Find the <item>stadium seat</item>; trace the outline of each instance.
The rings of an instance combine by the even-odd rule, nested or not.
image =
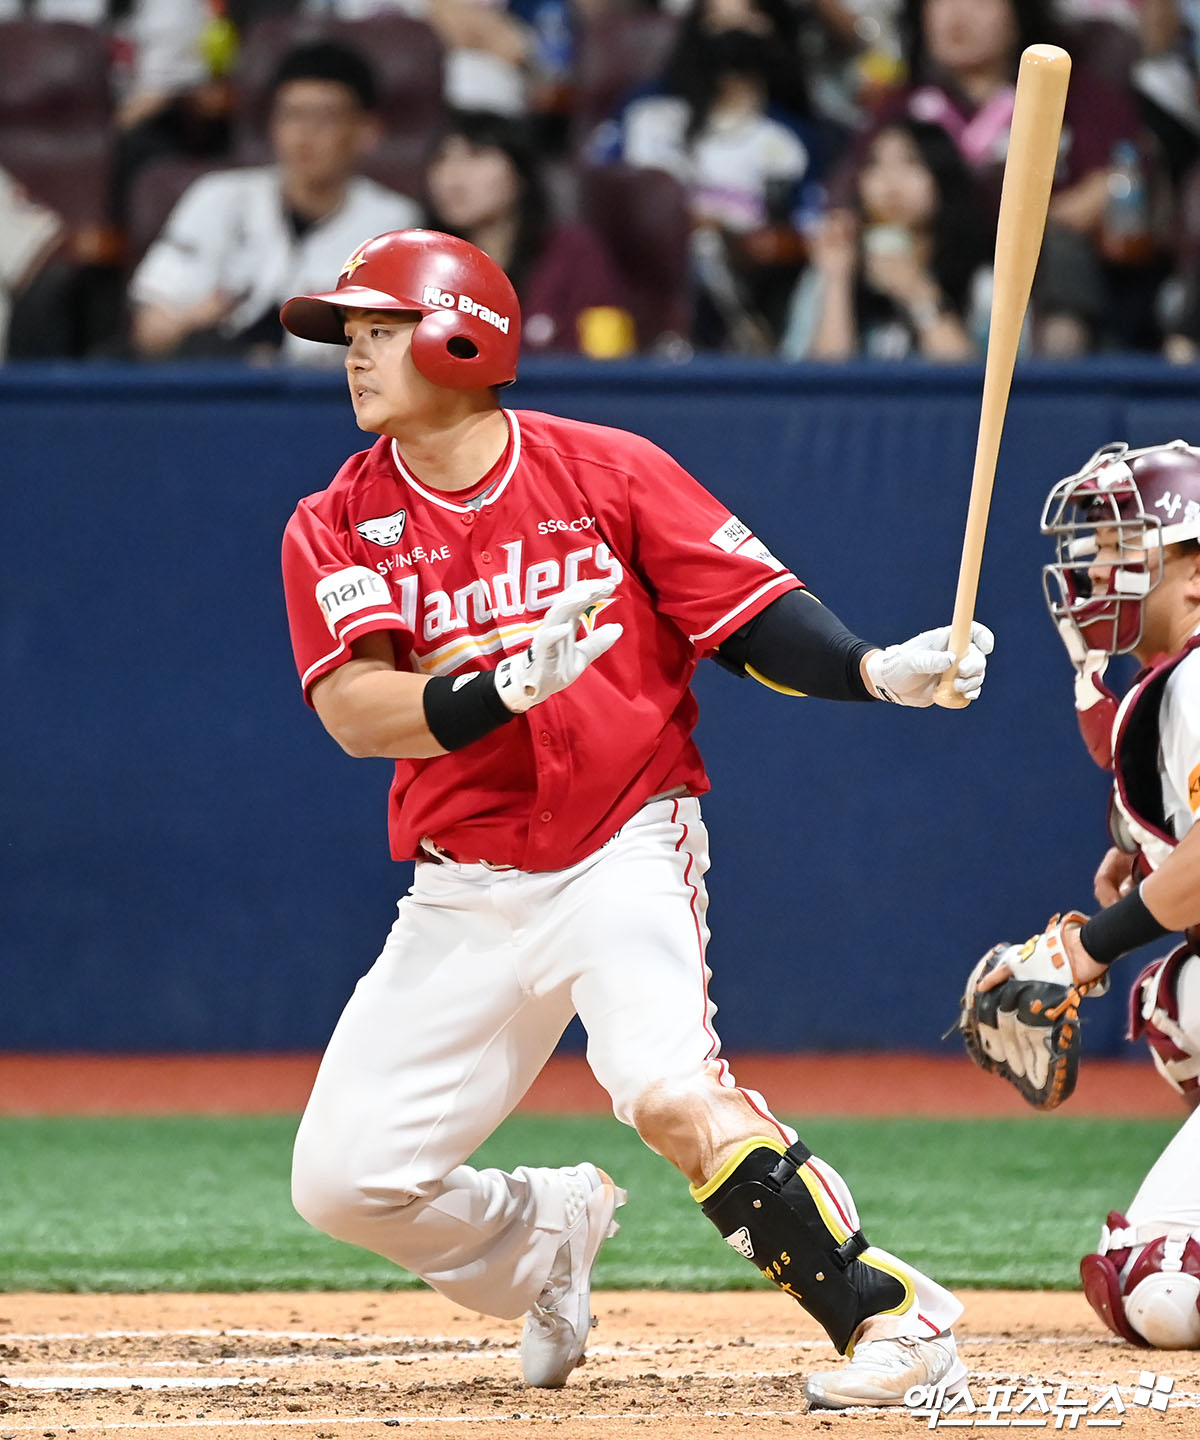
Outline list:
[[[578,151],[583,148],[597,125],[615,115],[632,92],[657,80],[671,52],[678,29],[677,18],[660,10],[595,17],[582,27],[574,80],[574,110],[571,127],[572,147]]]
[[[408,136],[389,135],[363,158],[360,167],[361,173],[387,187],[424,204],[424,176],[430,141],[428,135]]]
[[[111,109],[107,48],[102,32],[83,25],[24,20],[0,23],[0,161],[38,200],[56,210],[67,223],[70,256],[80,264],[107,265],[120,258],[120,238],[109,222],[109,189],[115,143],[109,124]]]
[[[679,182],[665,172],[618,166],[584,168],[580,178],[580,217],[594,228],[605,241],[628,286],[641,350],[651,349],[663,336],[688,334],[690,326],[690,300],[688,280],[689,217],[686,194]]]
[[[0,23],[0,131],[15,127],[39,127],[61,131],[107,123],[111,110],[107,44],[102,30],[76,24],[28,20]]]
[[[113,139],[105,130],[59,133],[32,128],[0,129],[0,163],[20,181],[34,197],[58,212],[73,229],[101,226],[105,223]]]
[[[136,266],[162,229],[175,205],[192,183],[213,170],[229,168],[224,162],[171,157],[151,160],[139,169],[131,185],[128,203],[127,242],[127,264],[130,270]]]
[[[356,21],[337,21],[314,15],[266,18],[248,27],[234,75],[238,101],[235,150],[245,158],[262,158],[262,137],[266,122],[267,93],[272,74],[285,52],[297,45],[328,38],[355,47],[371,61],[380,87],[380,113],[388,139],[428,140],[443,116],[442,80],[443,54],[437,35],[427,25],[398,14],[383,14]]]
[[[1125,89],[1131,88],[1133,68],[1142,53],[1138,31],[1115,22],[1097,19],[1076,21],[1069,25],[1064,43],[1070,51],[1074,63]]]
[[[1200,163],[1188,171],[1181,184],[1179,194],[1176,234],[1177,269],[1185,273],[1192,273],[1200,263]]]

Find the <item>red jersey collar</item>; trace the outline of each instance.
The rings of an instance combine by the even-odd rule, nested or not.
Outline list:
[[[395,438],[391,443],[390,450],[393,462],[402,480],[428,501],[450,511],[461,512],[485,507],[494,503],[506,489],[514,473],[520,458],[521,440],[519,424],[514,412],[503,409],[509,428],[509,444],[495,464],[479,482],[465,491],[446,492],[424,485],[415,478],[404,461]],[[452,499],[452,495],[476,496],[490,486],[494,487],[479,506],[474,506]]]

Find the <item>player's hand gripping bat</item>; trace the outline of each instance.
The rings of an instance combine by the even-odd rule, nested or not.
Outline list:
[[[976,453],[949,644],[957,663],[967,651],[977,591],[985,533],[1002,431],[1020,337],[1042,243],[1057,156],[1071,62],[1066,50],[1050,45],[1032,45],[1021,56],[999,214],[994,264],[994,286]],[[934,695],[937,705],[959,709],[969,701],[953,687],[955,669],[948,669]]]

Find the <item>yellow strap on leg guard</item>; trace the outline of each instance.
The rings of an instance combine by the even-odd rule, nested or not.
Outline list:
[[[782,1153],[767,1142],[754,1141],[737,1154],[706,1185],[692,1191],[707,1217],[716,1225],[728,1244],[756,1265],[764,1277],[794,1297],[824,1328],[839,1351],[845,1354],[859,1325],[876,1314],[906,1309],[912,1298],[912,1287],[903,1277],[863,1256],[869,1245],[861,1229],[851,1233],[841,1222],[814,1173],[805,1166],[813,1153],[798,1142]]]

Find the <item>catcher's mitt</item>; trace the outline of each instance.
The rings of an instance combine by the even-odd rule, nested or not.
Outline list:
[[[1005,942],[992,947],[971,970],[963,997],[958,1025],[969,1057],[985,1071],[998,1074],[1012,1083],[1030,1105],[1043,1110],[1054,1109],[1070,1096],[1075,1087],[1081,1053],[1078,1005],[1083,995],[1107,991],[1108,978],[1080,985],[1074,982],[1062,941],[1063,925],[1083,922],[1085,917],[1074,911],[1052,918],[1046,930],[1020,946]],[[1011,969],[1012,977],[982,994],[976,989],[983,976],[1002,963]]]

